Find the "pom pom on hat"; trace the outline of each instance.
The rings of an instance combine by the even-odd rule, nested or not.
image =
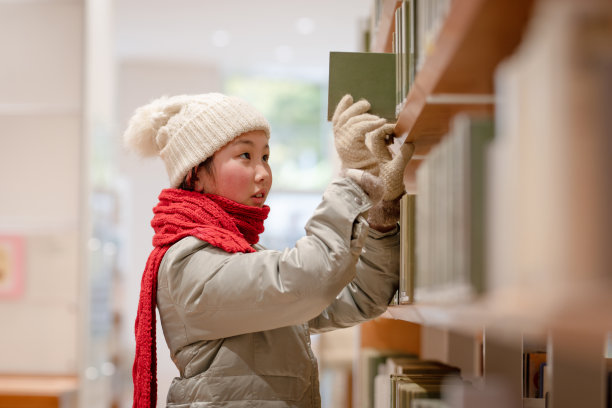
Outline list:
[[[191,168],[204,161],[222,147],[240,135],[250,131],[263,130],[269,138],[269,124],[263,115],[247,102],[239,98],[216,93],[198,95],[182,95],[159,98],[137,109],[130,120],[124,135],[124,142],[127,147],[145,157],[159,155],[164,162],[172,187],[177,187]]]
[[[169,97],[162,97],[137,109],[130,120],[127,129],[124,134],[124,142],[127,147],[145,157],[159,155],[160,149],[156,141],[157,133],[161,127],[167,124],[169,118],[179,112],[180,108],[180,104],[175,103],[171,105]]]

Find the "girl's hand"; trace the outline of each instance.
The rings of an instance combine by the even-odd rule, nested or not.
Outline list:
[[[386,124],[366,135],[366,145],[376,159],[380,170],[379,175],[384,185],[385,191],[383,196],[383,200],[392,201],[402,196],[405,190],[404,188],[403,177],[404,170],[414,151],[414,145],[411,143],[405,143],[401,146],[399,154],[392,158],[388,145],[392,143],[394,124]]]
[[[370,103],[364,99],[354,103],[351,95],[345,95],[338,104],[332,118],[332,122],[334,135],[334,143],[342,165],[342,169],[354,169],[363,170],[374,175],[378,175],[379,170],[377,162],[375,158],[365,144],[366,134],[384,125],[386,120],[375,115],[366,113],[370,108]]]
[[[380,231],[385,231],[393,229],[400,218],[400,200],[405,191],[403,180],[403,176],[404,170],[414,151],[414,145],[411,143],[405,143],[401,146],[399,154],[393,157],[387,146],[392,142],[394,126],[392,123],[381,127],[371,132],[366,135],[366,145],[376,159],[380,169],[380,176],[384,189],[382,200],[371,208],[368,214],[367,220],[371,227]]]

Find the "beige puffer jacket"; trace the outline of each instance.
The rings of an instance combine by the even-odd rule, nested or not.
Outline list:
[[[282,251],[268,250],[256,245],[258,252],[231,254],[193,237],[187,237],[173,245],[164,256],[158,272],[157,302],[165,338],[180,375],[172,382],[167,399],[167,407],[320,407],[319,385],[316,360],[310,348],[310,334],[350,326],[375,317],[384,312],[398,285],[399,235],[397,230],[384,234],[369,229],[361,214],[371,206],[368,196],[350,179],[340,179],[331,183],[325,192],[321,203],[306,226],[306,236],[300,239],[293,248]]]

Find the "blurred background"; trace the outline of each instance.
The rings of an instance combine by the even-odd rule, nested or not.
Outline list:
[[[131,406],[131,368],[134,349],[133,329],[143,268],[152,246],[151,210],[161,189],[169,186],[166,173],[160,158],[142,159],[123,150],[121,136],[134,109],[159,96],[186,93],[222,92],[241,96],[259,108],[272,123],[271,163],[275,180],[268,204],[273,208],[261,241],[270,248],[290,247],[303,233],[303,226],[337,168],[330,127],[326,119],[329,51],[356,51],[363,48],[362,27],[371,13],[372,0],[316,0],[305,2],[274,0],[221,2],[208,0],[0,0],[0,232],[1,250],[10,252],[13,265],[0,265],[0,377],[7,381],[30,379],[51,386],[77,388],[78,406],[96,407]],[[158,364],[159,406],[163,406],[168,385],[177,373],[158,327]]]

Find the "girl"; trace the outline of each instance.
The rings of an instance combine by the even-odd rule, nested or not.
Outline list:
[[[154,247],[143,274],[136,326],[136,354],[133,368],[134,407],[155,407],[156,397],[155,306],[159,309],[163,332],[173,360],[181,374],[172,383],[167,398],[167,407],[320,407],[317,363],[310,347],[310,334],[353,325],[383,314],[397,288],[399,251],[398,202],[403,192],[402,171],[412,151],[407,148],[393,161],[384,144],[394,126],[367,112],[369,105],[365,100],[354,103],[348,94],[339,104],[333,119],[335,144],[343,165],[343,177],[333,181],[323,194],[322,201],[305,227],[306,234],[294,247],[283,251],[267,250],[257,243],[270,208],[264,204],[273,182],[269,163],[269,124],[257,110],[241,99],[214,93],[194,96],[185,95],[158,99],[136,111],[124,135],[127,145],[145,155],[159,155],[165,163],[172,188],[161,191],[152,222]]]

